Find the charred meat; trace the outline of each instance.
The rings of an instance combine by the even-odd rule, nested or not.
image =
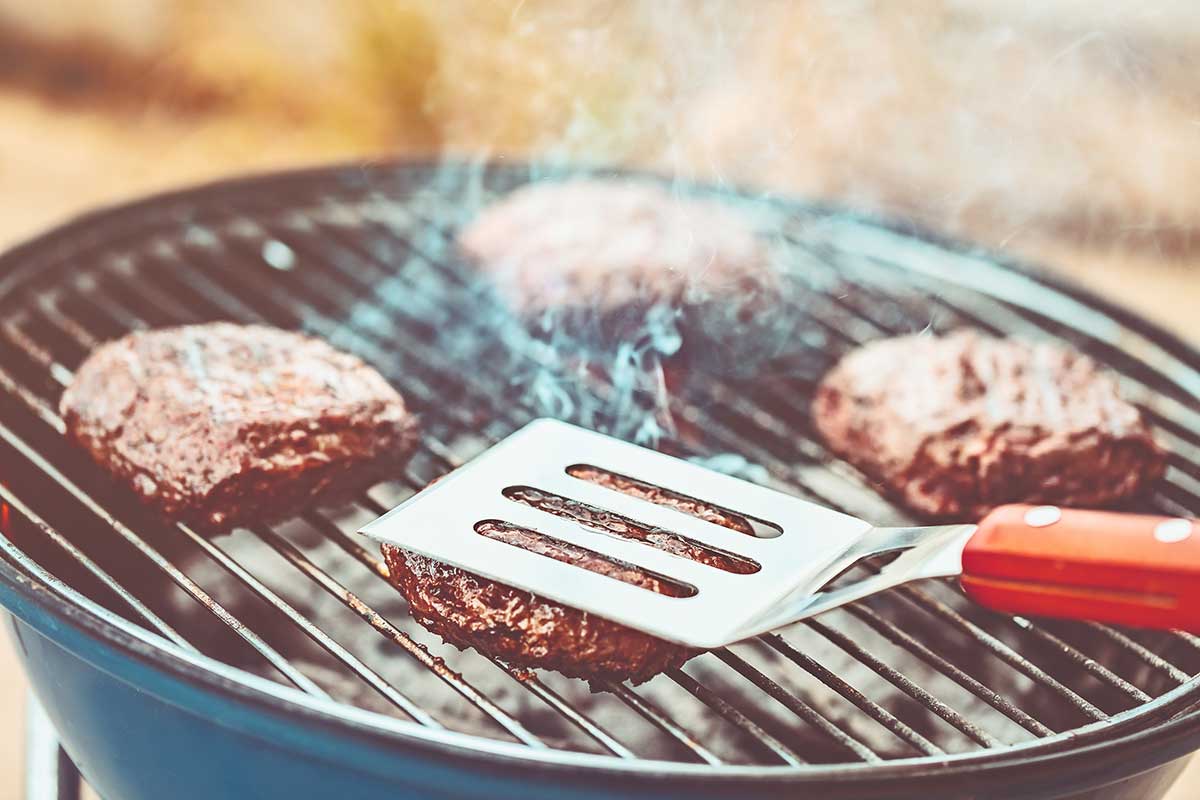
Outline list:
[[[322,496],[361,485],[400,466],[416,445],[415,421],[397,392],[373,367],[316,339],[264,326],[211,323],[133,333],[97,348],[80,367],[59,403],[69,438],[85,449],[100,466],[131,488],[142,501],[169,518],[215,534],[236,526],[288,517]]]
[[[924,518],[968,520],[982,516],[993,507],[1010,502],[1052,503],[1082,507],[1106,507],[1132,497],[1157,480],[1165,470],[1165,457],[1138,409],[1120,396],[1115,380],[1087,356],[1055,345],[996,338],[966,330],[943,337],[920,334],[873,342],[848,354],[820,383],[812,409],[814,423],[831,450],[858,467],[900,502]]]
[[[711,201],[675,196],[662,186],[645,181],[590,179],[533,183],[519,189],[486,210],[457,237],[461,250],[491,276],[516,308],[529,313],[586,303],[604,312],[625,306],[659,302],[679,305],[693,295],[731,292],[767,278],[768,250],[752,226],[735,211]]]
[[[786,334],[795,321],[782,301],[785,283],[764,219],[713,199],[686,195],[645,179],[577,178],[563,181],[544,181],[521,187],[485,210],[456,237],[460,252],[492,283],[513,311],[551,332],[581,341],[587,348],[611,348],[617,343],[653,339],[665,355],[679,355],[705,371],[742,372],[775,355],[791,338]]]

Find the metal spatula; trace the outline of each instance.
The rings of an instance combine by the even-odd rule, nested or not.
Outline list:
[[[745,639],[916,579],[957,576],[972,599],[998,610],[1200,632],[1200,529],[1192,520],[1026,506],[1004,506],[976,524],[905,528],[876,528],[862,520],[670,456],[554,420],[537,420],[360,530],[371,537],[684,645],[710,649]],[[865,557],[894,551],[904,551],[874,576],[826,590],[828,582]]]

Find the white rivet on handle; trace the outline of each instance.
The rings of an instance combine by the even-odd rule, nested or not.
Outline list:
[[[1047,505],[1035,507],[1028,510],[1024,516],[1024,522],[1031,527],[1037,528],[1050,526],[1060,521],[1062,517],[1062,513],[1060,507]]]
[[[1163,521],[1156,526],[1154,536],[1156,540],[1166,543],[1173,543],[1182,541],[1190,537],[1194,526],[1190,520],[1182,518],[1176,518]]]

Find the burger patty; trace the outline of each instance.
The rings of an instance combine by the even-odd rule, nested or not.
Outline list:
[[[765,243],[742,215],[715,202],[675,196],[664,187],[643,180],[587,179],[535,183],[519,188],[486,210],[457,236],[462,252],[491,276],[517,309],[531,313],[583,304],[606,312],[632,304],[663,302],[676,304],[696,295],[727,291],[766,280],[769,256]]]
[[[637,179],[580,178],[562,181],[544,181],[523,186],[485,210],[456,237],[459,250],[496,288],[510,308],[558,337],[565,334],[594,346],[651,339],[670,349],[681,336],[683,349],[700,367],[737,371],[772,356],[791,339],[786,333],[795,322],[781,301],[785,285],[762,220],[714,200],[677,195],[659,184]]]
[[[385,543],[381,546],[392,583],[406,596],[412,616],[425,627],[459,648],[472,648],[512,665],[545,668],[583,679],[644,682],[660,672],[680,666],[699,652],[515,588]],[[666,551],[727,571],[745,573],[758,568],[743,558],[691,543],[679,536],[580,503],[533,490],[525,490],[522,496],[512,498],[604,533],[640,540]],[[629,564],[504,523],[488,521],[476,528],[484,535],[657,592],[678,596],[680,585]],[[745,520],[694,499],[666,493],[650,496],[621,483],[620,477],[598,472],[584,478],[728,527],[731,536],[752,534]]]
[[[384,543],[382,550],[392,581],[408,600],[411,615],[424,627],[461,649],[472,648],[511,665],[552,669],[569,676],[587,679],[644,682],[662,671],[678,667],[695,655],[696,651],[479,576]]]
[[[820,383],[812,407],[813,422],[831,450],[880,483],[888,494],[925,518],[963,520],[981,517],[994,507],[1008,502],[1047,503],[1102,508],[1134,496],[1164,474],[1165,458],[1138,409],[1121,398],[1115,380],[1087,356],[1051,344],[994,338],[966,329],[941,338],[920,333],[871,343],[848,354]]]
[[[401,466],[416,446],[415,422],[398,392],[362,360],[309,337],[269,327],[219,322],[133,333],[97,348],[80,367],[59,402],[69,438],[86,450],[96,462],[166,517],[212,533],[290,516],[322,496],[361,485]]]

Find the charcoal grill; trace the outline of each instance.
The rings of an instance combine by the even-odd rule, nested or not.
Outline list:
[[[949,582],[903,588],[758,640],[702,656],[644,686],[598,685],[517,669],[442,645],[409,619],[378,555],[350,533],[360,524],[546,410],[523,387],[522,362],[545,371],[544,347],[522,335],[451,248],[454,228],[490,199],[544,172],[526,166],[465,163],[346,166],[225,182],[95,213],[11,251],[0,262],[0,598],[37,694],[81,772],[108,798],[378,796],[762,796],[819,791],[830,797],[1157,797],[1200,741],[1200,639],[1186,635],[1007,617],[973,608]],[[906,228],[788,199],[689,185],[678,190],[708,194],[774,218],[795,291],[791,341],[751,379],[711,373],[683,383],[668,400],[672,428],[656,444],[886,525],[910,522],[850,467],[831,458],[809,431],[805,408],[816,378],[846,348],[883,334],[967,326],[1069,342],[1113,367],[1172,452],[1170,469],[1141,509],[1192,517],[1200,511],[1200,354],[1148,322],[1028,268]],[[422,417],[426,438],[415,460],[398,480],[363,488],[351,504],[310,509],[295,520],[213,541],[150,517],[66,443],[55,403],[88,349],[132,329],[214,319],[256,321],[306,330],[370,360],[395,383]],[[620,433],[631,408],[662,412],[641,390],[615,407],[603,371],[594,371],[565,417],[587,405],[590,425]]]

